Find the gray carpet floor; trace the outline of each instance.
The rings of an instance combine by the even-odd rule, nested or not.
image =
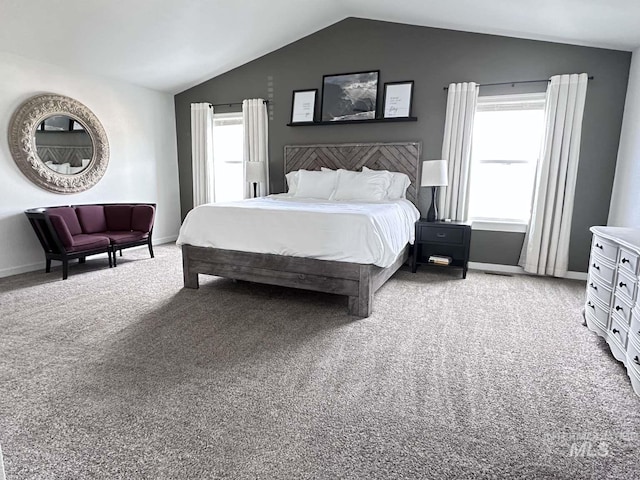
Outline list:
[[[347,298],[202,276],[199,291],[182,289],[180,250],[173,245],[158,246],[155,260],[144,250],[128,250],[116,269],[109,269],[104,258],[89,259],[85,265],[72,265],[68,281],[61,281],[59,269],[50,274],[35,272],[0,280],[0,437],[8,479],[249,479],[560,478],[640,478],[640,398],[635,395],[622,365],[614,360],[604,342],[580,324],[585,282],[517,276],[508,277],[472,272],[462,281],[454,271],[399,271],[376,295],[372,317],[358,321],[346,315]]]

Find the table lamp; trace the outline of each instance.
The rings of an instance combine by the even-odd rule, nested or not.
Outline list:
[[[447,160],[432,160],[430,161],[424,161],[422,166],[421,187],[432,187],[432,202],[426,217],[427,221],[432,222],[438,220],[437,203],[437,186],[448,186]]]
[[[246,181],[253,184],[253,197],[256,198],[257,196],[257,184],[266,181],[266,173],[264,165],[264,162],[256,161],[250,161],[245,163],[245,167]]]

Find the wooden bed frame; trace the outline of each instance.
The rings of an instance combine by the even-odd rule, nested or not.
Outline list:
[[[373,295],[409,258],[408,244],[390,267],[383,268],[373,265],[321,260],[308,258],[246,252],[194,246],[185,244],[182,248],[184,287],[195,289],[199,287],[198,274],[206,274],[248,281],[317,291],[348,296],[348,313],[360,317],[367,317],[372,313]],[[421,148],[418,142],[380,143],[285,146],[284,173],[301,169],[318,170],[322,167],[359,170],[364,166],[374,169],[384,169],[406,173],[412,182],[407,192],[407,198],[416,204],[417,197],[417,183]]]

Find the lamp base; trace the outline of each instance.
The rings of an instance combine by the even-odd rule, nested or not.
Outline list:
[[[429,222],[433,222],[437,221],[438,216],[437,207],[437,187],[433,185],[432,190],[432,200],[431,205],[427,213],[427,215],[426,220]]]

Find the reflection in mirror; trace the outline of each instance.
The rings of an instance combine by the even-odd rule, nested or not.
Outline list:
[[[83,104],[72,98],[61,95],[47,93],[33,96],[22,103],[16,110],[10,120],[9,137],[9,145],[13,159],[20,170],[27,178],[40,187],[51,192],[66,194],[81,192],[93,187],[105,174],[109,159],[109,143],[104,128],[94,113]]]
[[[83,124],[77,120],[65,115],[53,115],[44,119],[38,126],[35,133],[35,140],[38,157],[50,169],[60,174],[73,175],[84,171],[89,165],[93,156],[93,146],[91,138]]]

